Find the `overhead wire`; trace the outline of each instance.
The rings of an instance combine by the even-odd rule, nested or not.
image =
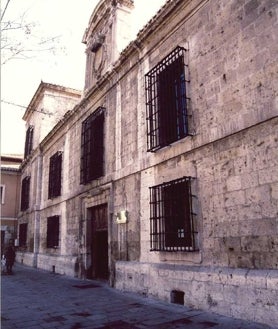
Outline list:
[[[15,103],[3,100],[1,100],[1,102],[7,104],[15,106],[26,109],[29,107],[21,105]],[[45,115],[49,115],[49,116],[53,115],[52,113],[48,113],[46,112],[33,109],[31,110]]]

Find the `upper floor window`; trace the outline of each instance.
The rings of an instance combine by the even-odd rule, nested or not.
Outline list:
[[[146,102],[147,114],[147,132],[148,150],[153,152],[176,141],[181,139],[188,135],[188,125],[187,96],[186,88],[187,78],[185,75],[187,65],[185,63],[185,48],[178,47],[155,66],[150,72],[145,75]]]
[[[5,202],[5,185],[0,185],[0,200],[1,204],[4,204]]]
[[[28,225],[27,223],[23,223],[19,225],[19,247],[25,247],[27,244],[27,231]]]
[[[100,107],[85,120],[82,124],[81,149],[81,165],[80,176],[81,184],[85,184],[104,175],[104,108]]]
[[[21,211],[27,210],[29,207],[30,189],[30,176],[26,176],[22,181],[21,192]]]
[[[150,231],[151,251],[192,251],[196,250],[195,238],[197,233],[194,228],[194,224],[192,206],[191,182],[193,178],[189,177],[185,177],[180,179],[161,184],[150,188]]]
[[[29,126],[29,127],[26,133],[25,147],[24,158],[26,158],[31,152],[33,148],[33,134],[34,128],[33,126]]]
[[[59,245],[59,216],[55,215],[47,218],[47,248],[57,248]]]
[[[62,167],[62,152],[57,152],[50,158],[49,171],[49,178],[48,193],[48,197],[49,199],[54,198],[61,195],[61,187]]]

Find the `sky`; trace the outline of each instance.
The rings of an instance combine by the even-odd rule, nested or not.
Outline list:
[[[1,66],[1,154],[20,154],[24,153],[25,133],[25,123],[22,118],[26,108],[30,102],[41,80],[46,82],[82,90],[84,86],[85,76],[85,46],[82,42],[82,38],[92,13],[99,0],[10,0],[4,16],[3,21],[12,20],[19,20],[23,15],[25,22],[32,23],[31,32],[39,42],[43,39],[50,37],[55,37],[55,52],[33,52],[29,59],[12,59]],[[135,0],[134,19],[134,36],[149,20],[165,2],[165,0]],[[28,43],[29,34],[23,34],[16,37]],[[1,0],[1,11],[2,13],[8,0]]]

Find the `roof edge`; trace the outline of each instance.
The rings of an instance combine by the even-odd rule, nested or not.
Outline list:
[[[29,104],[22,118],[25,122],[26,121],[28,116],[32,111],[36,103],[39,99],[43,91],[49,89],[58,91],[64,93],[75,95],[81,97],[83,91],[67,87],[51,83],[47,83],[43,81],[41,81]]]

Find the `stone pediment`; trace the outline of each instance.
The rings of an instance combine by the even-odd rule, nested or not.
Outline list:
[[[134,1],[132,0],[101,0],[95,8],[90,18],[88,26],[83,36],[82,42],[86,44],[87,44],[88,40],[88,39],[92,33],[97,27],[97,26],[101,25],[101,21],[106,21],[108,17],[112,14],[116,7],[125,7],[131,9],[135,8],[134,7]]]
[[[85,90],[92,87],[104,74],[110,70],[124,48],[131,40],[131,10],[134,6],[133,0],[103,0],[99,2],[90,18],[88,26],[83,37],[83,41],[86,45],[86,53],[87,57],[85,83]]]

